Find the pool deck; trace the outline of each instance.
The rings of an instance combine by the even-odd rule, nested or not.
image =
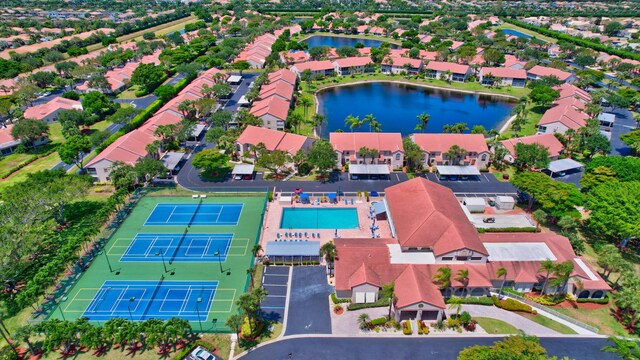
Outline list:
[[[319,205],[305,204],[301,204],[297,202],[291,205],[282,204],[278,201],[280,196],[277,193],[274,201],[267,204],[267,209],[263,229],[261,233],[260,243],[263,248],[266,248],[266,243],[277,239],[277,232],[282,237],[284,232],[289,232],[289,229],[284,229],[280,227],[282,214],[284,208],[347,208],[357,208],[359,227],[358,229],[338,229],[338,237],[343,238],[371,238],[370,226],[372,221],[368,217],[371,202],[367,202],[361,197],[341,197],[337,204],[323,203]],[[333,239],[335,234],[336,229],[293,229],[294,232],[308,232],[310,236],[301,238],[311,241],[320,241],[321,245]],[[382,238],[387,238],[391,237],[391,231],[387,220],[377,220],[375,225],[380,228],[375,232]],[[320,232],[320,239],[311,237],[311,232],[316,234]],[[349,201],[349,205],[344,204],[345,198]],[[381,201],[381,198],[377,198],[372,202]],[[314,202],[316,198],[312,197],[310,200]],[[350,203],[352,198],[354,202],[353,206]]]

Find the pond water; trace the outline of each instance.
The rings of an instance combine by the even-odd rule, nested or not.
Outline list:
[[[507,36],[512,35],[518,37],[523,37],[528,39],[532,37],[531,36],[527,34],[525,34],[516,30],[510,29],[502,29],[502,30]]]
[[[479,95],[386,82],[370,83],[331,88],[318,93],[319,111],[327,117],[327,122],[320,131],[322,137],[328,138],[328,134],[339,129],[350,131],[349,127],[344,124],[345,118],[350,114],[362,118],[368,114],[373,114],[380,123],[383,132],[400,132],[403,136],[416,132],[417,115],[423,112],[428,113],[431,117],[426,132],[439,134],[446,123],[452,125],[459,122],[466,122],[470,129],[475,125],[482,125],[487,129],[498,129],[509,117],[515,102],[503,97],[487,95]],[[369,131],[367,125],[355,131]]]
[[[317,46],[327,46],[335,48],[345,47],[349,46],[354,47],[358,42],[362,43],[366,47],[379,47],[383,41],[366,38],[352,38],[332,36],[322,35],[315,35],[303,41],[308,44],[309,48]],[[397,48],[397,45],[391,44],[391,48]]]

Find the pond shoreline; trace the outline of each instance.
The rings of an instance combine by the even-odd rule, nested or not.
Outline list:
[[[411,85],[424,88],[449,91],[476,95],[497,96],[516,101],[520,99],[516,96],[489,92],[459,89],[453,88],[430,84],[414,83],[414,82],[399,80],[388,80],[373,79],[369,80],[360,80],[338,84],[329,84],[314,91],[313,95],[315,104],[315,113],[318,114],[320,102],[318,94],[327,90],[336,88],[354,86],[370,83],[392,83],[404,85]],[[511,116],[498,122],[495,128],[499,129],[499,133],[501,134],[508,130],[515,116]],[[318,133],[316,127],[314,127],[313,132],[316,137],[321,138]]]

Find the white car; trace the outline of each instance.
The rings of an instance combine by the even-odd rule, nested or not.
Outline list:
[[[198,346],[192,351],[190,355],[191,355],[190,358],[196,360],[217,360],[221,359],[219,358],[202,347]]]

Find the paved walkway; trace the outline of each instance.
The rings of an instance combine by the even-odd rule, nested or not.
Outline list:
[[[501,320],[515,327],[524,331],[529,335],[542,336],[549,336],[560,335],[557,332],[536,323],[516,313],[501,309],[494,306],[470,305],[465,304],[462,308],[463,311],[467,311],[474,317],[486,317]]]

